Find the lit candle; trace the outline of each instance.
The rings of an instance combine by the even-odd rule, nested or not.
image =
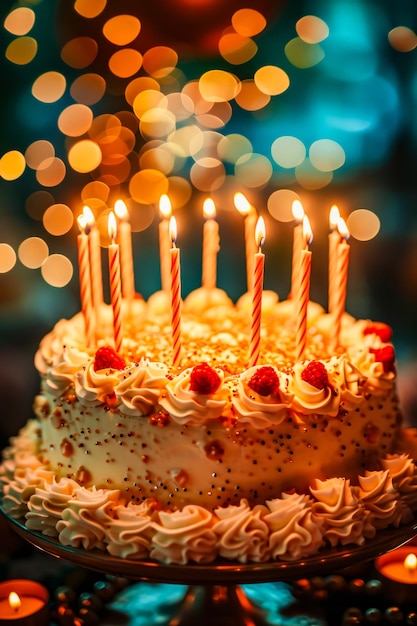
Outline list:
[[[249,365],[251,367],[257,364],[260,352],[261,319],[262,315],[262,302],[264,271],[264,262],[265,256],[262,251],[265,238],[265,225],[263,217],[259,217],[257,221],[255,232],[255,241],[259,251],[254,256],[254,274],[252,284],[252,310],[251,325],[250,342]]]
[[[295,295],[296,307],[296,359],[300,360],[303,356],[306,347],[307,325],[307,320],[310,286],[311,262],[311,252],[307,249],[312,240],[312,232],[308,218],[304,215],[303,222],[303,237],[304,247],[300,251],[300,271],[297,291]]]
[[[97,318],[99,313],[99,306],[104,302],[103,290],[102,267],[102,260],[100,240],[100,234],[95,221],[93,213],[89,206],[85,205],[83,208],[83,213],[86,220],[88,230],[90,259],[91,265],[91,273],[92,295],[93,302]]]
[[[202,266],[202,286],[209,289],[213,289],[216,287],[217,269],[217,254],[219,250],[219,226],[216,220],[216,208],[212,198],[208,198],[204,201],[203,212],[205,219],[203,230],[203,243]]]
[[[342,239],[337,248],[337,259],[334,296],[334,309],[332,313],[334,318],[333,322],[333,336],[332,347],[335,348],[339,345],[342,319],[345,309],[346,295],[349,263],[350,247],[347,243],[349,236],[349,231],[343,218],[339,218],[337,226],[340,235]]]
[[[333,313],[335,306],[334,302],[335,290],[337,258],[337,247],[342,239],[337,226],[340,215],[338,207],[334,204],[331,208],[329,216],[329,226],[330,230],[328,238],[328,252],[329,256],[328,261],[328,312]]]
[[[170,251],[171,243],[169,233],[169,221],[172,212],[170,200],[167,195],[163,194],[160,199],[159,206],[160,213],[162,218],[159,225],[159,237],[160,259],[161,284],[164,291],[169,291],[170,287]]]
[[[181,324],[181,288],[180,265],[180,250],[176,247],[177,227],[175,217],[171,216],[169,224],[169,232],[171,243],[170,255],[171,265],[171,317],[172,325],[173,365],[175,368],[179,366],[181,361],[182,351]]]
[[[411,545],[398,548],[380,556],[376,559],[375,564],[376,569],[383,584],[383,591],[390,599],[395,601],[400,604],[408,602],[415,602],[417,578],[417,557]]]
[[[85,217],[82,213],[77,219],[80,232],[77,239],[78,245],[78,256],[79,274],[80,292],[81,308],[85,326],[86,343],[89,347],[93,344],[94,338],[94,315],[91,291],[90,263],[89,252],[89,241],[86,232],[86,222]]]
[[[255,231],[257,220],[257,214],[255,209],[248,201],[242,193],[239,192],[234,195],[234,202],[235,206],[241,214],[245,216],[245,244],[246,262],[247,284],[247,291],[251,293],[253,274],[254,259],[257,249],[255,237]]]
[[[111,242],[108,248],[109,268],[110,294],[111,304],[113,311],[113,324],[115,348],[116,352],[120,352],[122,344],[122,323],[121,300],[120,258],[119,245],[115,242],[117,231],[116,219],[114,213],[110,212],[108,220],[108,231]]]
[[[293,233],[292,271],[291,284],[291,290],[290,294],[291,298],[296,298],[298,293],[298,287],[300,279],[300,266],[301,252],[304,247],[305,242],[303,232],[303,219],[305,214],[304,209],[300,201],[294,200],[292,204],[292,211],[295,223]]]
[[[122,294],[125,299],[132,301],[135,297],[134,269],[132,247],[132,243],[131,226],[128,217],[128,211],[125,202],[119,199],[115,202],[114,211],[119,221],[117,230],[120,249],[121,275],[122,287]]]
[[[0,583],[0,623],[15,624],[21,626],[45,626],[49,624],[48,605],[49,595],[47,589],[42,585],[35,581],[20,579],[15,580],[11,580]]]

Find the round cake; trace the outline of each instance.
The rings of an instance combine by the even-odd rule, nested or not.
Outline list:
[[[402,427],[396,391],[395,357],[391,329],[383,323],[343,316],[339,346],[332,348],[332,317],[317,303],[309,302],[307,341],[302,360],[296,358],[293,301],[279,302],[276,293],[264,292],[263,298],[260,358],[255,366],[248,367],[250,324],[247,295],[234,304],[221,289],[197,289],[184,300],[181,319],[182,353],[180,367],[172,367],[172,332],[168,294],[159,291],[148,300],[123,301],[123,343],[118,354],[113,347],[113,316],[111,307],[103,303],[96,321],[94,346],[86,346],[83,315],[61,320],[42,340],[34,361],[41,378],[41,390],[34,402],[34,416],[5,451],[2,467],[3,507],[9,516],[25,519],[26,526],[76,548],[105,550],[114,556],[132,559],[148,558],[167,563],[208,562],[223,558],[243,562],[301,559],[329,546],[364,543],[380,529],[409,522],[417,505],[417,478],[411,450],[414,433]]]

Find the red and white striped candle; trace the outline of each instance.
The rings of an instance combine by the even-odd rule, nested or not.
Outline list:
[[[122,331],[121,288],[120,265],[120,258],[119,245],[115,243],[117,232],[116,218],[113,212],[110,212],[108,220],[108,231],[111,242],[108,248],[109,268],[110,294],[111,304],[113,311],[113,320],[114,342],[116,352],[120,352],[122,345],[123,329]]]
[[[257,220],[257,214],[256,210],[248,201],[242,193],[239,192],[234,195],[234,202],[235,206],[241,214],[245,216],[244,226],[245,230],[245,245],[246,263],[247,285],[247,291],[251,293],[254,268],[254,260],[257,249],[255,237],[255,231]]]
[[[219,226],[216,220],[216,208],[214,202],[211,198],[207,198],[204,202],[203,208],[203,212],[205,220],[203,230],[203,242],[202,265],[202,286],[208,289],[215,289],[217,281],[217,256],[219,249]]]
[[[292,211],[295,223],[293,233],[292,271],[291,282],[291,288],[290,295],[293,299],[297,298],[299,282],[300,280],[300,267],[301,251],[303,250],[305,243],[303,232],[303,219],[305,214],[303,206],[299,200],[294,200],[292,204]]]
[[[170,257],[171,263],[171,312],[172,334],[172,338],[173,356],[172,361],[174,368],[178,367],[181,361],[182,353],[181,320],[181,288],[180,265],[180,250],[176,247],[177,227],[175,217],[171,216],[169,224],[169,233],[171,241]]]
[[[159,224],[159,240],[160,262],[161,284],[163,290],[168,292],[170,288],[170,252],[171,242],[169,232],[169,223],[172,212],[170,199],[165,193],[160,197],[159,208],[162,219]]]
[[[88,347],[92,346],[94,341],[94,314],[91,290],[90,261],[89,254],[89,240],[86,231],[87,224],[84,213],[77,218],[80,233],[77,238],[78,248],[78,256],[79,274],[80,292],[81,308],[85,326],[86,343]]]
[[[100,241],[100,234],[95,221],[94,215],[90,207],[84,204],[83,210],[83,214],[85,218],[88,232],[91,275],[92,297],[94,307],[97,318],[99,314],[99,306],[104,302],[103,289],[102,266],[102,257]]]
[[[121,273],[122,293],[123,297],[131,302],[135,297],[134,265],[133,260],[131,225],[129,221],[128,212],[125,202],[119,199],[115,203],[114,208],[114,212],[118,219],[117,234],[120,250]]]
[[[257,221],[255,232],[255,241],[259,251],[254,256],[254,272],[252,284],[252,308],[251,325],[250,340],[249,367],[256,365],[260,352],[261,325],[262,311],[262,303],[264,272],[264,264],[265,256],[262,251],[265,238],[265,225],[263,217],[259,217]]]
[[[311,252],[307,249],[312,240],[312,232],[308,218],[304,215],[303,222],[303,233],[304,247],[300,252],[300,269],[298,289],[295,295],[297,307],[296,310],[296,359],[301,360],[305,352],[307,336],[307,327],[308,309],[310,289],[311,261]]]
[[[350,247],[347,242],[350,234],[346,224],[343,218],[339,218],[337,226],[339,232],[342,240],[337,247],[337,264],[335,281],[334,310],[332,314],[334,318],[333,331],[333,338],[332,345],[334,349],[339,345],[343,314],[345,310],[349,262],[350,251]]]
[[[342,240],[342,238],[337,227],[338,221],[340,217],[339,209],[335,204],[331,208],[329,216],[329,225],[330,231],[328,237],[329,246],[328,269],[328,312],[333,314],[335,307],[335,294],[337,270],[337,250],[338,246]]]

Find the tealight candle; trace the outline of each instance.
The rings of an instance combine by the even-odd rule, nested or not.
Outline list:
[[[413,551],[413,546],[409,545],[398,548],[378,557],[374,563],[383,584],[383,589],[391,599],[396,601],[398,604],[410,602],[415,602],[417,585],[417,561],[416,550]]]
[[[45,626],[49,623],[48,606],[49,595],[47,589],[42,585],[35,581],[20,579],[6,581],[0,584],[0,623],[11,624],[15,624],[19,626]]]

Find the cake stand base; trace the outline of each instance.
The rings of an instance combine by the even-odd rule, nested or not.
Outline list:
[[[202,586],[197,585],[189,587],[180,606],[174,618],[170,620],[170,625],[174,626],[213,626],[213,623],[217,626],[267,626],[266,617],[261,609],[253,605],[241,586],[206,585]]]

